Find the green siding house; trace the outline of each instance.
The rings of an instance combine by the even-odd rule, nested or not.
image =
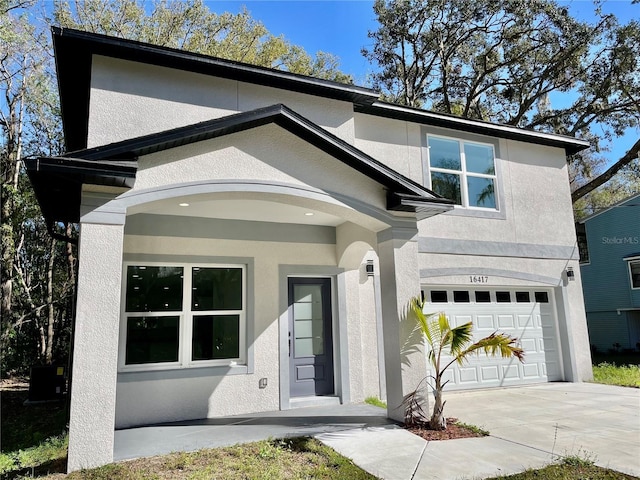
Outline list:
[[[640,194],[636,194],[613,206],[589,217],[581,222],[585,229],[586,246],[582,249],[581,267],[582,281],[591,347],[599,351],[634,349],[640,349]]]

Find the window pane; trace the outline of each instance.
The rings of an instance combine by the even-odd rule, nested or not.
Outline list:
[[[456,204],[461,205],[460,175],[437,172],[432,172],[431,176],[432,180],[432,188],[434,192],[448,199],[453,200]]]
[[[294,285],[293,295],[294,297],[293,310],[294,332],[294,354],[296,358],[305,357],[324,354],[324,325],[322,289],[322,285],[318,284],[311,284],[307,285]]]
[[[223,315],[219,316],[211,315],[205,315],[201,316],[194,316],[193,321],[192,356],[192,360],[201,360],[228,359],[239,358],[239,315]]]
[[[631,262],[630,266],[631,276],[631,280],[632,288],[640,288],[640,262]]]
[[[499,291],[497,292],[496,293],[496,301],[499,303],[507,303],[511,302],[511,299],[510,292],[503,292]]]
[[[453,292],[454,296],[454,302],[457,303],[468,303],[470,302],[470,298],[469,291],[455,291]]]
[[[179,316],[168,316],[166,317],[127,317],[127,339],[125,364],[139,364],[169,362],[178,362]]]
[[[468,176],[467,180],[469,200],[469,205],[475,207],[496,208],[494,180],[484,178]]]
[[[475,294],[475,298],[477,303],[490,303],[490,292],[488,291],[476,291]]]
[[[516,292],[516,302],[521,303],[526,303],[530,302],[530,296],[529,292]]]
[[[192,309],[196,311],[211,310],[242,310],[242,269],[238,268],[204,268],[194,267],[192,275]]]
[[[447,295],[447,291],[431,291],[430,294],[431,303],[446,303],[448,302]]]
[[[495,171],[493,149],[491,146],[478,145],[465,143],[464,147],[466,166],[467,172],[479,173],[489,175],[494,175]]]
[[[127,266],[126,312],[182,311],[183,267],[135,266]]]
[[[538,303],[548,303],[549,301],[547,292],[535,292],[535,301]]]
[[[430,166],[433,168],[440,168],[460,171],[461,169],[460,146],[458,141],[429,137],[428,140],[429,156]]]

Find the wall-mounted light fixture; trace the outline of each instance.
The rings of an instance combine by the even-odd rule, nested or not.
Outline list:
[[[569,281],[574,281],[575,279],[575,274],[573,268],[574,267],[567,267],[566,272],[567,277]]]
[[[365,271],[366,269],[367,276],[373,276],[374,274],[374,267],[373,260],[367,260],[367,262],[365,266]]]

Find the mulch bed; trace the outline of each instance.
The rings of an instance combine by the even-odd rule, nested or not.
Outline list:
[[[480,437],[485,436],[480,433],[476,432],[456,423],[459,420],[456,418],[447,418],[447,430],[430,430],[427,425],[421,426],[405,426],[404,428],[414,434],[419,436],[428,441],[446,440],[475,437]]]

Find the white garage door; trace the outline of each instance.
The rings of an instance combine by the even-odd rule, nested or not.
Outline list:
[[[520,289],[506,288],[466,289],[459,287],[428,287],[423,289],[425,297],[425,312],[430,313],[444,311],[453,327],[472,321],[474,325],[473,335],[475,340],[485,337],[496,331],[508,334],[519,339],[520,346],[525,350],[524,364],[515,359],[508,359],[487,356],[483,353],[472,354],[463,366],[454,365],[449,368],[445,378],[449,380],[445,390],[480,388],[537,383],[559,380],[563,378],[558,341],[555,310],[551,291],[542,289]]]

